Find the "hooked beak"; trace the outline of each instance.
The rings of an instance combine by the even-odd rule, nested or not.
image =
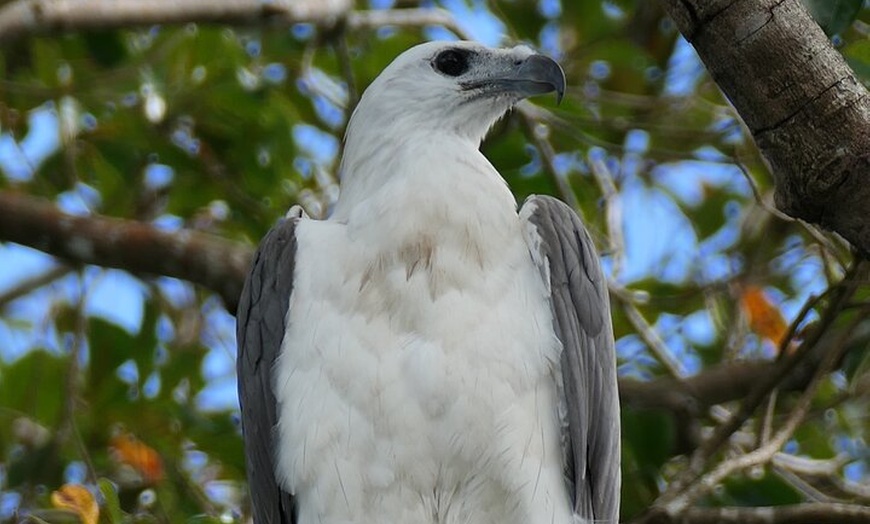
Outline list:
[[[526,58],[516,71],[515,76],[507,78],[504,81],[513,86],[513,90],[520,96],[525,97],[556,91],[557,104],[561,102],[566,88],[566,80],[564,72],[560,65],[555,60],[543,55],[536,54]]]
[[[566,81],[564,73],[560,65],[554,60],[546,56],[538,54],[533,54],[523,59],[514,62],[507,68],[489,78],[474,82],[468,82],[462,86],[466,89],[480,89],[482,93],[499,94],[509,93],[521,99],[555,91],[558,104],[562,100],[566,87]]]

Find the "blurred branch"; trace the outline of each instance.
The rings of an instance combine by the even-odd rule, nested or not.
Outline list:
[[[738,167],[750,186],[756,203],[763,209],[775,217],[787,222],[796,222],[823,248],[823,252],[833,257],[842,268],[848,265],[844,257],[839,254],[843,249],[838,249],[832,240],[827,237],[815,226],[803,220],[793,218],[779,210],[769,203],[761,193],[754,178],[743,162],[737,161],[734,163]]]
[[[19,282],[12,288],[0,294],[0,310],[9,303],[38,289],[55,281],[71,272],[73,268],[63,265],[59,265],[49,269],[45,272]]]
[[[202,285],[220,294],[229,311],[234,311],[252,255],[251,247],[210,235],[187,230],[166,232],[144,223],[99,216],[76,216],[67,214],[46,201],[12,192],[0,191],[0,240],[11,241],[34,248],[74,263],[81,263],[120,268],[133,272],[175,277]]]
[[[776,371],[781,363],[766,361],[738,361],[723,363],[707,368],[695,375],[681,380],[669,377],[646,381],[624,377],[619,380],[620,394],[623,404],[639,409],[671,411],[678,414],[697,416],[711,406],[743,398],[748,395],[758,383]],[[778,384],[780,391],[804,390],[822,355],[820,351],[815,352]]]
[[[804,475],[817,476],[831,476],[835,474],[852,459],[847,453],[840,453],[829,459],[814,459],[781,452],[774,454],[771,461],[773,465],[797,473]]]
[[[232,25],[247,25],[268,23],[287,26],[296,23],[311,23],[333,25],[350,11],[353,3],[349,0],[154,0],[147,2],[132,0],[15,0],[0,8],[0,45],[33,34],[41,34],[59,31],[101,30],[165,24],[204,23],[218,23]]]
[[[527,138],[531,140],[541,155],[545,171],[557,189],[559,198],[565,202],[583,218],[582,211],[573,190],[565,177],[560,175],[555,166],[555,158],[556,154],[552,146],[547,139],[549,129],[540,117],[545,111],[527,102],[522,102],[516,106],[516,110],[520,117]]]
[[[651,524],[866,524],[870,523],[870,507],[853,504],[829,503],[808,503],[768,507],[746,507],[690,508],[678,516],[670,516],[660,513],[646,516],[636,522]]]
[[[614,177],[603,160],[599,158],[595,158],[590,161],[590,167],[603,196],[607,228],[608,250],[611,254],[612,266],[611,278],[617,280],[621,274],[625,257],[625,244],[623,234],[623,219],[622,208],[618,189],[614,182]]]
[[[767,442],[749,453],[723,461],[716,467],[667,504],[665,509],[670,513],[677,514],[685,510],[691,502],[706,494],[727,477],[736,472],[753,466],[768,463],[792,436],[807,415],[812,401],[826,375],[834,369],[848,347],[847,340],[859,323],[865,320],[865,315],[858,315],[848,328],[839,334],[836,344],[827,350],[810,383],[800,397],[788,417],[774,436]]]
[[[353,2],[348,0],[155,0],[148,2],[132,0],[15,0],[0,8],[0,45],[34,34],[43,34],[59,31],[81,31],[126,28],[165,24],[210,23],[238,26],[259,25],[288,26],[299,23],[309,23],[332,28],[343,23],[350,30],[373,29],[389,25],[418,27],[430,25],[441,25],[466,40],[470,36],[447,10],[433,8],[417,8],[353,11]]]
[[[821,361],[820,355],[827,349],[826,336],[827,330],[850,300],[858,285],[855,279],[863,270],[861,262],[857,262],[846,276],[842,282],[827,289],[825,293],[819,297],[810,299],[790,327],[783,344],[790,340],[806,312],[822,298],[830,295],[830,300],[820,320],[795,353],[776,362],[766,375],[758,377],[757,382],[750,385],[750,389],[744,396],[740,406],[727,421],[717,427],[713,434],[693,453],[687,468],[669,485],[667,490],[657,500],[656,505],[666,505],[695,482],[705,468],[708,462],[714,455],[756,410],[774,389],[783,389],[783,384],[792,374],[801,369],[806,370],[809,363],[810,377],[814,374],[815,368]]]
[[[681,378],[687,374],[680,361],[673,356],[664,342],[652,326],[648,323],[639,310],[634,304],[629,302],[620,300],[620,305],[629,321],[638,333],[656,360],[668,371],[669,375],[675,378]]]

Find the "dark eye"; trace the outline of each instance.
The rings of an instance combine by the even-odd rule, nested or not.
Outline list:
[[[468,55],[465,51],[454,49],[448,49],[438,54],[434,61],[434,66],[436,70],[446,75],[455,77],[460,75],[467,71],[469,66],[468,61]]]

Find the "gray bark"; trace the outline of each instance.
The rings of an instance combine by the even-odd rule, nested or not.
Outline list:
[[[819,224],[840,234],[866,256],[870,251],[870,95],[820,28],[812,19],[799,0],[664,0],[667,9],[682,33],[693,45],[715,80],[745,122],[773,172],[776,186],[775,196],[777,207],[791,216]]]

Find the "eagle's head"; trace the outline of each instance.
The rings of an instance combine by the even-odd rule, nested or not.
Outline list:
[[[349,126],[349,134],[354,132],[358,119],[383,131],[395,132],[399,135],[417,130],[455,133],[476,143],[481,141],[490,127],[514,104],[526,97],[555,91],[559,100],[565,91],[565,76],[557,62],[524,46],[507,49],[494,49],[475,42],[431,42],[418,45],[402,53],[375,79],[363,95]]]

